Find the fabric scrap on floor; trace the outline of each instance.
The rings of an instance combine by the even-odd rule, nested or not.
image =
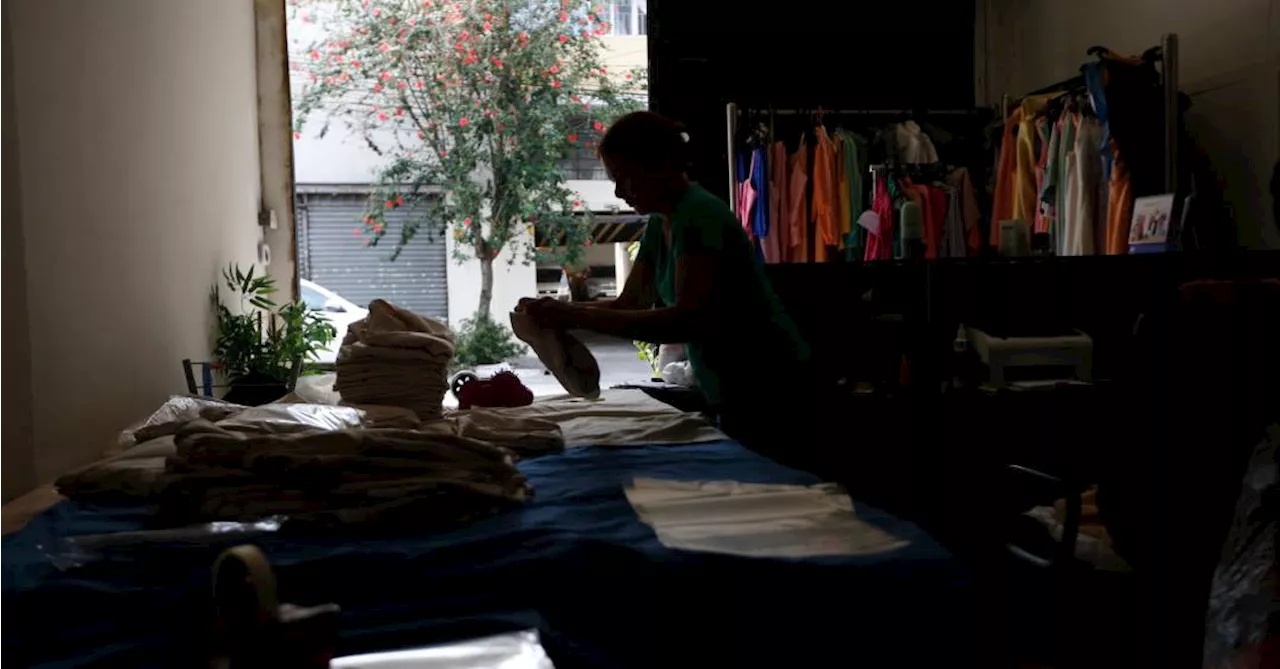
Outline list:
[[[857,518],[850,498],[833,483],[808,486],[742,483],[733,481],[685,481],[637,478],[625,490],[627,498],[641,521],[653,528],[659,541],[668,548],[766,558],[795,558],[829,556],[858,556],[885,553],[905,547],[910,543],[874,525]]]

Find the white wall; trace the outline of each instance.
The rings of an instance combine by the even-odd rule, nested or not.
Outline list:
[[[1176,33],[1180,40],[1180,86],[1194,100],[1187,122],[1224,182],[1226,195],[1236,211],[1241,243],[1249,247],[1280,248],[1280,238],[1275,234],[1267,185],[1273,166],[1280,155],[1280,0],[1154,0],[1047,2],[1036,0],[977,0],[980,18],[986,10],[986,23],[979,26],[979,34],[986,33],[978,48],[985,53],[985,61],[979,54],[978,100],[998,104],[1002,93],[1017,95],[1074,75],[1091,45],[1103,45],[1122,53],[1138,54],[1157,43],[1163,33]]]
[[[259,186],[253,4],[251,0],[15,0],[7,4],[12,14],[27,290],[31,347],[32,431],[36,477],[42,481],[96,457],[126,423],[145,416],[170,394],[185,392],[180,360],[207,357],[213,324],[206,296],[219,268],[230,260],[252,263],[260,234],[256,221]]]
[[[3,10],[3,184],[2,295],[0,299],[4,329],[2,373],[3,395],[2,409],[3,479],[1,484],[4,502],[32,487],[35,481],[34,453],[31,438],[31,370],[25,246],[22,222],[21,191],[14,77],[12,36],[9,5],[5,4]]]
[[[526,264],[518,260],[513,265],[507,262],[512,256],[510,249],[505,249],[493,264],[493,295],[491,303],[491,314],[498,323],[508,324],[507,315],[511,312],[522,297],[537,297],[536,268],[533,263]],[[446,235],[450,266],[448,274],[449,324],[456,329],[463,320],[471,318],[478,307],[480,288],[480,263],[473,258],[461,264],[452,261],[456,243],[451,235]],[[527,233],[521,233],[519,243],[524,244],[529,242]]]

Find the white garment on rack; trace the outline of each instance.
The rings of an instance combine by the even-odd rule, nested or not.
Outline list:
[[[1096,119],[1082,118],[1075,137],[1073,151],[1074,155],[1075,187],[1070,194],[1074,201],[1072,207],[1075,217],[1065,236],[1063,255],[1093,255],[1097,249],[1095,237],[1098,211],[1097,200],[1101,178],[1101,159],[1099,147],[1102,135],[1102,127]]]
[[[939,158],[932,140],[925,134],[917,123],[913,121],[906,121],[893,127],[893,137],[897,161],[905,163],[930,164],[939,162]]]
[[[1053,242],[1054,246],[1054,254],[1060,256],[1068,255],[1068,241],[1076,234],[1075,227],[1079,218],[1078,206],[1081,200],[1079,174],[1076,168],[1077,155],[1073,149],[1066,153],[1064,163],[1065,187],[1063,191],[1063,208],[1059,212],[1059,233]]]

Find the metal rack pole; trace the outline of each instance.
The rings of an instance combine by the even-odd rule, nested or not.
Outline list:
[[[1165,192],[1177,194],[1178,185],[1178,145],[1180,108],[1178,75],[1179,71],[1178,35],[1170,33],[1163,36],[1161,40],[1161,55],[1163,66],[1165,145],[1166,172],[1165,177]]]
[[[726,104],[727,153],[728,159],[728,182],[729,186],[728,197],[731,210],[737,215],[736,204],[736,149],[735,144],[738,106],[733,102]]]

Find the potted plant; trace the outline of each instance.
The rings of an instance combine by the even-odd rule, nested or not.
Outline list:
[[[309,372],[308,363],[338,334],[320,312],[299,301],[277,305],[271,297],[276,291],[274,279],[266,274],[256,275],[253,266],[246,273],[233,263],[222,271],[223,283],[238,308],[235,312],[221,300],[217,283],[212,289],[211,298],[217,321],[214,349],[214,363],[225,376],[232,388],[223,399],[239,404],[256,405],[272,402],[292,390],[295,374]]]

